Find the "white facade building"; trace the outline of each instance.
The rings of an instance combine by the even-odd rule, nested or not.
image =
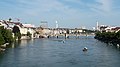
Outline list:
[[[34,31],[35,26],[31,24],[22,24],[23,26],[23,28],[21,28],[22,34],[24,32],[26,35],[28,31],[29,33],[30,31],[31,37],[32,39],[34,37],[35,29]]]

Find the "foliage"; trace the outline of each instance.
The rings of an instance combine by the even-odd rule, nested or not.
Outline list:
[[[38,30],[37,32],[36,30],[36,34],[39,34]]]
[[[4,29],[5,30],[1,30],[3,31],[1,32],[3,37],[5,41],[5,43],[11,43],[15,40],[13,40],[12,32],[10,30]]]
[[[5,28],[2,26],[0,26],[0,44],[7,43],[11,43],[15,40],[13,40],[12,31],[7,29],[3,29]]]
[[[16,39],[20,40],[21,38],[21,33],[20,32],[16,32],[15,34],[14,32],[14,37],[15,41]]]
[[[84,29],[82,30],[86,32],[85,33],[89,34],[90,33],[94,33],[96,31]],[[84,33],[84,32],[83,31],[83,33]]]
[[[120,31],[116,32],[118,33],[112,32],[97,32],[95,36],[95,39],[97,39],[106,43],[107,43],[120,44]]]
[[[120,32],[119,30],[116,34],[116,38],[119,39],[120,39]]]
[[[31,33],[29,32],[27,32],[27,36],[31,37]]]
[[[4,44],[5,42],[3,37],[1,33],[0,34],[0,45]]]
[[[11,20],[13,19],[9,18],[9,22],[11,22]]]
[[[0,31],[1,33],[3,29],[4,31],[4,26],[0,26]]]

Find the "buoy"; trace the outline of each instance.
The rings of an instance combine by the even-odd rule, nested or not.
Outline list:
[[[83,51],[87,51],[88,50],[86,46],[85,48],[84,46]]]
[[[118,49],[120,47],[118,43],[117,45]]]

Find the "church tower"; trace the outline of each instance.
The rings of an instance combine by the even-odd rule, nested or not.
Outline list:
[[[97,20],[96,30],[99,30],[99,22]]]
[[[56,21],[56,28],[58,28],[58,21]]]

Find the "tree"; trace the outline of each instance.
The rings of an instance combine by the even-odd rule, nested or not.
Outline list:
[[[116,32],[118,33],[112,32],[97,32],[95,36],[95,39],[97,39],[106,43],[119,44],[120,44],[120,31]]]
[[[12,35],[12,31],[5,29],[2,31],[2,35],[5,41],[5,43],[12,43],[14,40]]]
[[[14,32],[14,37],[15,41],[16,39],[20,40],[21,38],[21,33],[20,32],[16,32],[15,34]]]
[[[8,43],[12,43],[14,40],[12,35],[12,31],[7,29],[4,29],[4,26],[0,26],[0,44]]]
[[[117,39],[120,39],[120,32],[119,30],[116,34]]]
[[[0,31],[0,45],[1,45],[5,43],[5,41]]]
[[[13,19],[9,18],[9,22],[11,22],[11,20]]]
[[[29,32],[27,32],[27,37],[28,35],[31,39],[31,33]]]
[[[4,37],[2,35],[2,31],[4,30],[4,26],[0,26],[0,45],[4,44],[5,42]]]
[[[0,31],[1,33],[3,29],[4,31],[4,26],[0,26]]]

